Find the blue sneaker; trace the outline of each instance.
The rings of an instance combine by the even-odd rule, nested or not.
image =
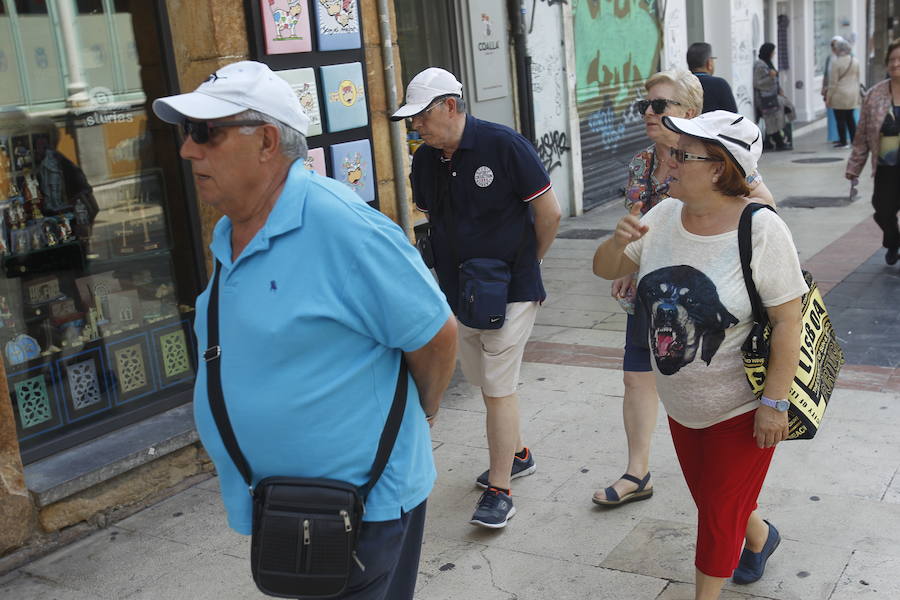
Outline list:
[[[508,519],[515,515],[516,511],[510,496],[498,489],[493,487],[489,487],[486,491],[482,493],[476,506],[476,509],[470,521],[471,524],[493,529],[502,528],[506,526]]]
[[[749,584],[757,581],[763,576],[767,561],[780,543],[781,539],[780,535],[776,528],[769,522],[765,521],[769,527],[768,536],[763,548],[759,553],[755,553],[744,548],[740,558],[739,564],[733,574],[732,581],[737,584]]]
[[[536,468],[533,456],[527,446],[524,450],[526,454],[524,459],[514,455],[511,471],[511,479],[515,479],[521,477],[529,475],[535,472]],[[476,480],[476,486],[486,490],[489,486],[488,475],[489,477],[489,470],[482,473]]]

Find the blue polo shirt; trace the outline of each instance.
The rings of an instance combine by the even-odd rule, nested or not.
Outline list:
[[[458,305],[458,264],[470,258],[495,258],[507,261],[513,267],[507,302],[543,301],[546,297],[536,256],[536,240],[533,215],[528,203],[551,188],[550,178],[532,144],[517,132],[505,126],[481,120],[467,114],[465,128],[458,148],[449,162],[442,161],[442,151],[426,145],[420,146],[413,158],[411,177],[414,201],[418,208],[427,213],[431,224],[435,266],[441,288],[455,313]]]
[[[222,384],[227,409],[239,444],[251,468],[255,482],[269,476],[325,477],[363,485],[368,479],[377,445],[393,400],[401,352],[419,349],[432,339],[449,317],[449,311],[433,278],[401,230],[384,215],[369,207],[349,187],[306,170],[299,160],[292,167],[283,191],[264,225],[234,263],[231,259],[231,222],[226,216],[216,224],[210,249],[222,264],[220,276],[220,331]],[[370,494],[364,519],[371,522],[396,519],[428,498],[435,479],[430,432],[411,376],[406,407],[398,438],[385,471]],[[205,363],[200,360],[194,394],[194,414],[200,438],[216,466],[230,526],[241,534],[251,534],[252,506],[249,491],[223,445],[209,408]],[[207,312],[210,287],[197,298],[195,329],[200,349],[207,348]]]

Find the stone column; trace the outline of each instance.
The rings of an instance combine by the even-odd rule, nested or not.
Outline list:
[[[8,390],[8,383],[2,359],[0,359],[0,556],[6,551],[23,545],[33,532],[33,506],[25,484],[23,466],[20,456],[13,411]]]

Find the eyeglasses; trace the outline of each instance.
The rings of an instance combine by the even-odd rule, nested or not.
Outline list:
[[[647,110],[648,107],[652,107],[655,114],[662,115],[665,111],[668,104],[671,104],[681,106],[681,103],[677,101],[666,99],[656,99],[650,100],[642,99],[635,102],[633,106],[634,109],[638,115],[643,116]]]
[[[445,102],[446,98],[442,98],[430,106],[417,113],[409,118],[410,122],[414,119],[419,118],[423,118],[427,116],[427,114]]]
[[[224,121],[218,122],[211,124],[205,121],[195,121],[188,119],[184,119],[182,123],[182,129],[185,138],[189,137],[197,144],[205,144],[209,142],[213,130],[218,128],[248,126],[261,126],[266,124],[265,122],[256,120],[246,120]]]
[[[670,150],[670,156],[675,159],[679,163],[683,163],[687,161],[700,161],[723,162],[721,159],[689,153],[673,147]]]

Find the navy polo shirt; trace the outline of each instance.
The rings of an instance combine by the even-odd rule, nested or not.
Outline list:
[[[736,102],[731,88],[725,79],[700,72],[695,72],[694,75],[698,78],[704,93],[702,113],[705,113],[717,110],[724,110],[737,113]]]
[[[551,188],[550,178],[532,144],[517,132],[505,126],[481,120],[467,114],[465,128],[459,146],[449,162],[442,161],[442,151],[423,144],[414,154],[411,176],[414,201],[418,208],[428,214],[432,229],[432,243],[438,280],[451,308],[457,313],[458,295],[458,264],[470,258],[495,258],[507,261],[513,267],[507,302],[543,301],[546,297],[537,260],[534,219],[529,202]]]

